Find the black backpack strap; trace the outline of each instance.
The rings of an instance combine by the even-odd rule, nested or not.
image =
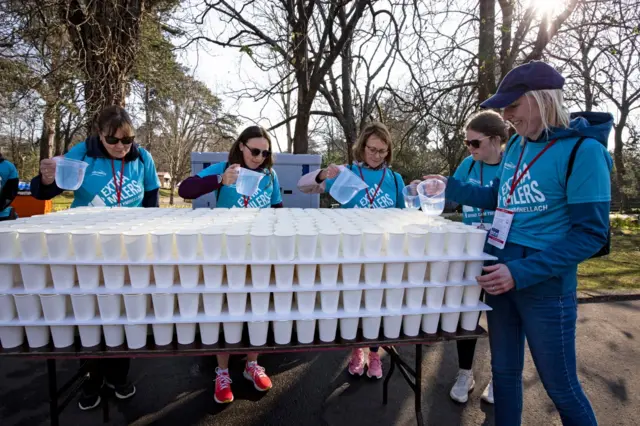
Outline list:
[[[474,160],[473,159],[468,170],[468,172],[467,179],[468,179],[475,165],[476,161]]]
[[[396,174],[393,170],[389,169],[391,171],[394,181],[395,188],[396,190],[395,194],[396,198],[396,205],[397,207],[398,199],[397,201],[398,196],[398,192],[399,188],[398,187],[398,183]]]
[[[573,166],[576,158],[577,152],[582,143],[584,142],[586,138],[585,137],[581,137],[576,143],[573,148],[570,154],[569,161],[567,167],[566,175],[565,180],[565,187],[567,184],[570,176],[572,172]]]
[[[220,193],[220,188],[216,190],[216,207],[218,202]],[[229,166],[229,163],[227,162],[225,162],[225,166],[223,170],[223,175]]]

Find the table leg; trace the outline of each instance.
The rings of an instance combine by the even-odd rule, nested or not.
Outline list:
[[[49,400],[50,420],[51,426],[59,426],[58,396],[56,363],[55,359],[47,359],[48,382],[49,392]]]
[[[383,383],[383,404],[387,405],[388,399],[388,386],[390,379],[393,374],[395,370],[396,365],[396,361],[394,356],[391,356],[391,351],[389,348],[384,348],[385,351],[389,354],[390,354],[389,358],[390,360],[390,368],[385,379]]]
[[[422,344],[417,344],[416,348],[415,389],[414,387],[415,395],[415,404],[416,418],[418,426],[423,426],[422,405],[422,397],[421,393],[422,389],[422,361],[423,357]]]

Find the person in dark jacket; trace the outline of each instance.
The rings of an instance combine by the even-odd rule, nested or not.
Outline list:
[[[17,218],[15,211],[11,206],[11,204],[15,198],[18,192],[19,180],[17,169],[13,164],[4,158],[0,151],[0,221],[13,220]]]

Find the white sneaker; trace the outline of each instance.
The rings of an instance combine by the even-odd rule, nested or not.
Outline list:
[[[458,372],[455,384],[453,386],[450,392],[450,397],[455,401],[461,403],[466,403],[468,400],[468,396],[470,392],[474,389],[475,383],[472,370],[468,370],[460,369]]]
[[[491,380],[483,392],[481,398],[486,402],[490,404],[494,404],[493,381]]]

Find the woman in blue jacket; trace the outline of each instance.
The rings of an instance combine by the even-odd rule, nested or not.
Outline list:
[[[357,193],[348,203],[341,205],[342,208],[404,208],[405,204],[402,192],[404,185],[402,176],[389,168],[393,155],[393,145],[390,133],[384,124],[377,122],[370,122],[361,132],[353,149],[355,164],[347,166],[369,186]],[[300,191],[306,193],[321,193],[329,191],[340,171],[339,167],[332,164],[328,168],[315,171],[303,176],[297,184]],[[378,352],[379,347],[371,347],[366,364],[368,377],[380,379],[383,374],[381,361]],[[364,373],[365,362],[362,348],[353,349],[348,368],[350,374],[360,376]]]
[[[159,201],[158,192],[160,185],[153,159],[147,151],[136,144],[133,124],[127,112],[119,106],[111,106],[104,109],[95,120],[94,134],[72,148],[64,157],[89,163],[82,184],[75,192],[71,208],[86,206],[158,207]],[[136,387],[127,380],[130,363],[129,358],[95,360],[89,364],[89,379],[85,381],[79,403],[80,410],[91,410],[101,403],[100,390],[105,385],[113,389],[118,399],[128,399],[136,393]],[[65,191],[56,185],[55,178],[56,162],[50,158],[41,161],[40,174],[31,180],[31,193],[36,199],[49,200]]]
[[[18,192],[19,182],[18,173],[16,167],[10,162],[4,158],[0,151],[0,221],[13,220],[17,218],[15,211],[11,206],[11,204],[15,198]]]
[[[613,120],[609,113],[582,113],[570,115],[564,110],[562,91],[565,79],[554,69],[543,62],[532,62],[513,69],[503,80],[495,95],[481,105],[487,108],[504,108],[503,117],[514,125],[517,133],[509,142],[492,187],[484,188],[462,182],[454,177],[447,179],[439,177],[446,186],[446,197],[463,204],[496,211],[488,242],[498,261],[484,268],[486,274],[476,279],[487,293],[486,302],[493,309],[488,313],[495,405],[496,426],[516,426],[521,424],[523,388],[524,342],[526,338],[539,375],[562,420],[565,425],[596,425],[597,421],[592,407],[579,382],[576,371],[577,265],[600,251],[608,242],[611,159],[606,147]],[[434,192],[444,185],[433,185]]]

